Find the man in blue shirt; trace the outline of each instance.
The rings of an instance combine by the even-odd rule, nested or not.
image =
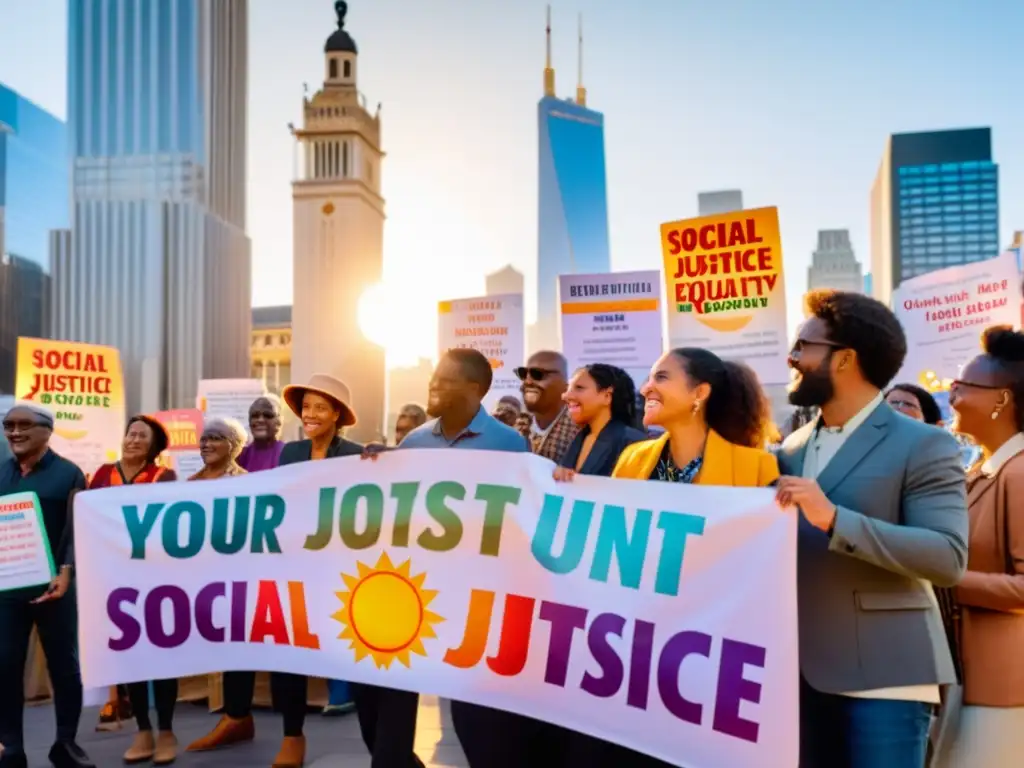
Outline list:
[[[76,741],[83,692],[77,653],[77,609],[72,579],[73,551],[72,501],[74,493],[85,488],[85,476],[76,465],[54,453],[48,446],[54,424],[53,413],[32,403],[18,403],[3,418],[3,430],[13,455],[0,463],[0,497],[13,493],[33,492],[38,496],[46,533],[58,572],[52,584],[0,592],[0,741],[4,746],[0,768],[27,768],[27,759],[23,748],[24,668],[32,628],[36,625],[46,659],[53,690],[57,727],[57,739],[49,754],[51,763],[58,768],[92,768],[93,764]]]
[[[442,356],[431,378],[426,411],[433,419],[409,433],[395,450],[414,449],[439,449],[484,450],[529,453],[529,444],[520,433],[488,414],[481,403],[491,387],[493,372],[488,359],[476,349],[451,349]],[[419,694],[374,686],[352,684],[363,738],[372,755],[372,768],[403,768],[424,765],[413,752]],[[472,768],[498,768],[505,765],[527,765],[514,762],[495,762],[491,754],[509,751],[504,741],[512,729],[505,720],[526,721],[516,715],[460,702],[451,702],[456,731]],[[364,458],[375,459],[388,450],[383,446],[367,446]],[[494,749],[495,733],[486,729],[501,728],[502,749]]]

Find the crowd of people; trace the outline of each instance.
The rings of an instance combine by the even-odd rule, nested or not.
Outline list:
[[[572,372],[557,351],[537,351],[518,370],[522,399],[502,398],[492,414],[482,405],[493,380],[489,361],[476,350],[452,349],[442,356],[432,376],[425,408],[409,404],[398,415],[395,445],[357,445],[342,436],[357,419],[345,384],[327,375],[284,389],[281,399],[301,419],[305,440],[281,442],[281,403],[271,396],[258,398],[249,411],[250,443],[240,425],[219,419],[206,423],[200,442],[204,468],[188,480],[204,480],[347,455],[385,462],[390,450],[421,449],[531,452],[554,462],[553,478],[570,483],[579,474],[662,482],[743,487],[774,487],[779,507],[798,510],[798,591],[800,678],[800,767],[809,768],[1010,768],[1024,763],[1024,407],[1024,334],[1002,326],[985,330],[980,350],[951,385],[952,429],[979,446],[979,460],[965,468],[959,443],[945,427],[941,409],[926,389],[894,381],[906,356],[907,339],[894,313],[871,297],[819,290],[806,296],[807,316],[790,351],[792,420],[775,430],[763,390],[750,368],[700,348],[672,349],[655,362],[640,389],[622,369],[596,362]],[[0,767],[24,768],[22,678],[31,628],[37,626],[51,677],[58,733],[49,757],[57,768],[93,765],[75,740],[83,697],[75,646],[74,547],[70,498],[87,487],[83,472],[48,448],[54,415],[34,404],[18,403],[3,417],[3,428],[13,455],[0,465],[0,495],[30,490],[38,494],[59,574],[48,587],[0,594]],[[601,768],[668,765],[622,746],[521,715],[458,701],[451,703],[454,727],[471,768],[523,768],[535,765]],[[353,706],[374,768],[423,766],[414,749],[418,694],[335,681],[338,706]],[[154,679],[115,690],[102,718],[134,716],[138,731],[124,762],[168,765],[179,756],[172,724],[178,681]],[[127,424],[121,460],[96,472],[87,488],[176,480],[156,459],[168,444],[161,425],[139,415]],[[224,673],[224,712],[209,734],[188,746],[189,752],[222,748],[253,739],[254,672]],[[306,678],[274,672],[271,692],[283,722],[283,740],[274,768],[298,768],[305,761]],[[150,718],[150,687],[156,712],[156,734]]]

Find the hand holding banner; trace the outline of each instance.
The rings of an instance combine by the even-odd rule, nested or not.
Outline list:
[[[733,489],[582,477],[566,485],[552,481],[552,463],[534,456],[468,451],[441,463],[433,450],[385,454],[372,463],[353,458],[324,460],[220,481],[121,487],[78,494],[75,507],[83,670],[86,686],[97,686],[161,675],[178,676],[234,669],[278,670],[432,693],[525,714],[621,743],[676,764],[706,768],[748,765],[797,765],[797,668],[794,517],[778,510],[768,489]]]

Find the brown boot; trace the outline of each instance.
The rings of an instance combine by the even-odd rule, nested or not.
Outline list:
[[[197,740],[188,746],[187,751],[192,752],[213,750],[241,743],[252,741],[255,735],[254,721],[252,715],[239,719],[235,719],[224,715],[209,734]]]
[[[148,762],[153,759],[155,751],[155,743],[152,731],[140,731],[135,737],[131,746],[125,753],[123,757],[124,763],[128,765],[133,765],[141,763]]]
[[[173,732],[167,731],[161,731],[158,735],[156,740],[153,760],[154,766],[166,766],[175,762],[177,754],[178,742]]]
[[[271,767],[273,768],[302,768],[304,764],[306,752],[306,740],[304,736],[296,737],[289,737],[285,736],[281,748]]]

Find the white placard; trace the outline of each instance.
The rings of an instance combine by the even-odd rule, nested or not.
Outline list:
[[[49,584],[55,575],[54,562],[46,533],[38,498],[34,492],[25,492],[0,496],[0,592]]]
[[[664,353],[661,273],[657,270],[581,275],[559,275],[559,298],[562,350],[572,370],[590,363],[605,363],[625,369],[639,386],[647,379],[652,365]]]

